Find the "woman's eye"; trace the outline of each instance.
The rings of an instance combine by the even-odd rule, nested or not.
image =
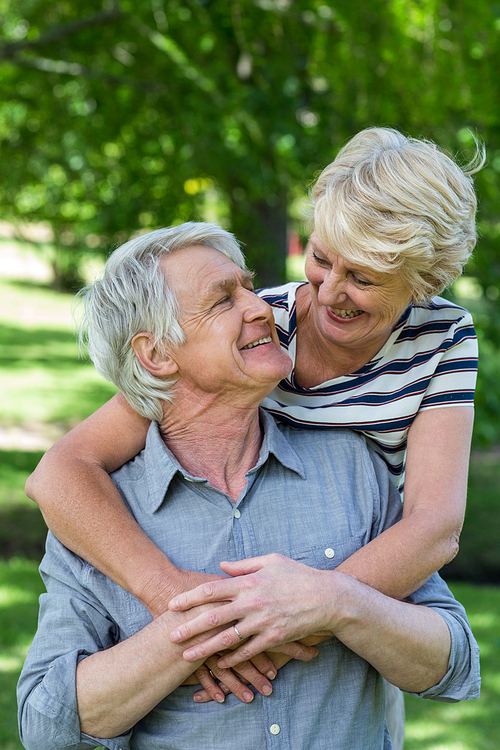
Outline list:
[[[373,283],[363,279],[361,279],[358,277],[354,275],[352,277],[354,281],[358,284],[362,286],[371,286],[372,284]]]
[[[322,258],[318,256],[313,251],[313,258],[316,263],[320,265],[328,266],[330,265],[328,260],[324,258]]]

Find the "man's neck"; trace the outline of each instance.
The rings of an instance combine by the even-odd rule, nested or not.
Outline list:
[[[182,466],[193,476],[206,478],[211,486],[222,491],[236,502],[246,483],[245,475],[257,462],[262,440],[262,432],[259,421],[259,411],[257,406],[238,406],[229,400],[225,401],[205,394],[199,398],[184,398],[182,394],[176,392],[174,404],[165,408],[164,417],[160,425],[160,432],[165,443]]]

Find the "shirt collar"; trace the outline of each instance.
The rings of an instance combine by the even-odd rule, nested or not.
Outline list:
[[[148,512],[153,513],[161,506],[173,478],[178,472],[188,481],[205,484],[207,480],[203,478],[193,476],[182,467],[173,454],[165,444],[160,434],[158,424],[153,421],[148,432],[144,454],[144,461],[148,491],[147,495],[144,499],[144,504]],[[290,444],[270,414],[260,408],[260,419],[263,430],[263,439],[256,465],[248,472],[248,476],[255,472],[266,463],[271,454],[286,468],[296,473],[304,479],[305,471],[303,463],[298,453]]]

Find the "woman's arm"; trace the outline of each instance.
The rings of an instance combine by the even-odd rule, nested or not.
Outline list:
[[[155,617],[167,610],[169,600],[176,594],[210,579],[202,574],[182,570],[173,565],[140,528],[127,510],[109,475],[144,448],[149,422],[133,411],[122,395],[118,394],[96,412],[66,435],[48,451],[26,483],[26,493],[39,505],[48,526],[65,545],[136,596]]]
[[[422,692],[439,683],[446,674],[451,644],[450,632],[443,617],[428,606],[417,606],[390,598],[350,577],[335,571],[315,569],[281,555],[273,554],[230,563],[221,563],[221,567],[231,576],[184,593],[169,604],[177,613],[201,604],[218,603],[215,609],[206,611],[172,631],[169,636],[174,643],[181,643],[206,634],[207,639],[186,649],[183,657],[188,661],[194,661],[233,646],[237,649],[227,652],[219,662],[219,666],[229,667],[265,648],[271,648],[278,644],[315,634],[335,636],[349,648],[372,664],[386,679],[402,689],[413,692]],[[246,639],[243,645],[234,634],[234,626],[224,631],[223,626],[235,621]],[[215,636],[209,636],[214,627],[219,631]]]
[[[403,516],[402,520],[373,540],[340,565],[338,569],[392,597],[404,599],[423,584],[432,574],[454,558],[458,551],[458,542],[465,512],[468,469],[474,412],[472,406],[456,406],[424,410],[418,413],[409,431],[408,438]]]

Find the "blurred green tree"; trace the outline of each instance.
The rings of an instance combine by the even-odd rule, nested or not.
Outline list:
[[[393,125],[417,136],[429,137],[467,160],[472,148],[471,130],[484,139],[490,160],[476,180],[480,197],[481,247],[469,269],[484,292],[483,314],[479,322],[484,341],[500,341],[499,306],[500,261],[497,247],[499,235],[500,109],[497,78],[500,67],[500,5],[482,0],[372,0],[361,3],[343,0],[82,0],[76,4],[65,0],[0,0],[3,39],[0,45],[0,203],[4,219],[16,222],[48,221],[54,234],[53,264],[60,287],[77,286],[82,252],[103,254],[135,231],[190,219],[218,220],[246,243],[246,253],[261,285],[283,280],[289,226],[298,226],[298,206],[315,174],[330,161],[343,141],[368,124]],[[483,407],[500,417],[499,398],[489,393]]]

